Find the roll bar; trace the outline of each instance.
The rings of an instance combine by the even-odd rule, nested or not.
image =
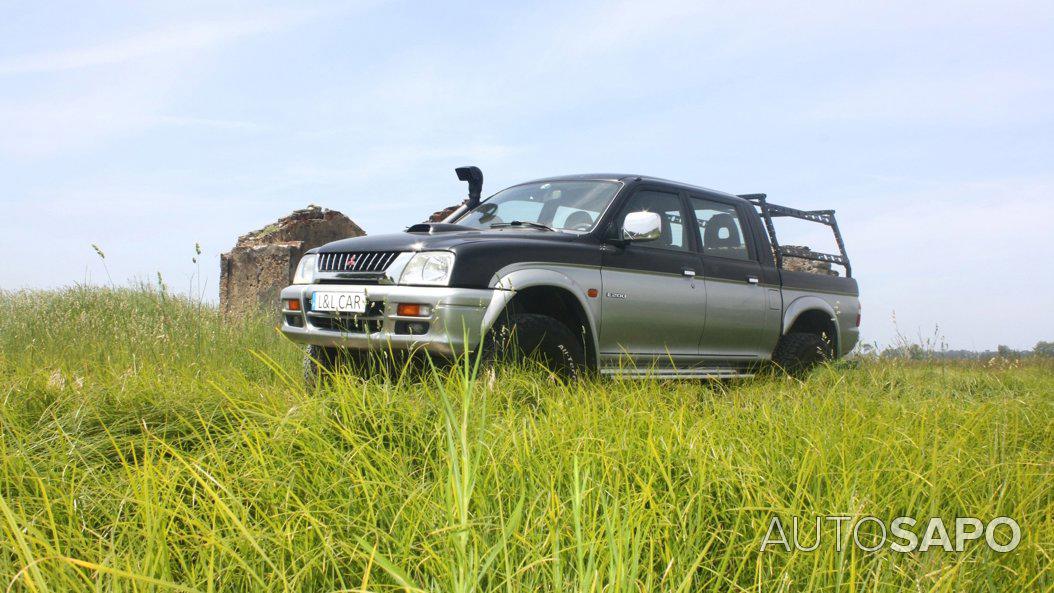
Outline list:
[[[771,243],[778,268],[783,268],[783,257],[791,257],[831,263],[844,266],[847,278],[852,276],[851,267],[837,221],[834,210],[815,210],[807,211],[769,203],[765,193],[757,194],[742,194],[738,196],[749,201],[757,207],[764,223]],[[785,247],[780,245],[777,239],[772,219],[777,217],[787,217],[819,223],[830,227],[834,235],[840,254],[829,254],[796,247]]]

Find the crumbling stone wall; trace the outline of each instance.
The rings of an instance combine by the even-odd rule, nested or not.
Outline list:
[[[441,222],[450,215],[464,203],[463,202],[435,212],[429,216],[426,222]]]
[[[800,258],[785,255],[782,260],[784,269],[791,271],[796,271],[824,275],[831,275],[836,276],[840,274],[837,271],[832,269],[832,263]],[[786,246],[806,254],[812,253],[812,250],[804,246]]]
[[[221,255],[220,306],[224,314],[231,315],[243,314],[255,310],[276,308],[280,290],[290,284],[298,262],[307,250],[339,239],[366,235],[360,227],[342,213],[313,205],[309,205],[263,228],[241,236],[232,250]]]

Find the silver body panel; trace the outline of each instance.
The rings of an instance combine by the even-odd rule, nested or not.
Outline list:
[[[860,302],[858,297],[854,295],[811,290],[783,289],[782,293],[784,305],[781,333],[786,333],[800,314],[809,310],[823,310],[833,318],[838,329],[836,333],[836,352],[838,356],[844,356],[852,350],[859,340],[859,328],[855,325],[860,309]]]
[[[770,310],[768,289],[762,285],[709,277],[705,279],[708,300],[707,307],[706,325],[698,344],[699,354],[708,359],[742,359],[746,361],[762,360],[770,356],[779,337],[780,312]]]
[[[603,314],[598,343],[602,359],[613,361],[627,357],[638,365],[662,364],[665,360],[694,359],[698,356],[698,342],[705,325],[707,301],[707,292],[704,280],[682,275],[649,273],[637,270],[603,268],[602,273],[603,289],[601,293]]]
[[[658,378],[714,378],[750,376],[753,363],[769,359],[777,341],[804,311],[820,310],[829,314],[838,328],[836,349],[840,356],[849,352],[860,338],[855,324],[860,302],[855,295],[789,289],[717,278],[691,277],[615,268],[523,261],[495,272],[487,289],[403,286],[388,284],[355,285],[351,279],[341,276],[348,284],[293,285],[282,290],[281,299],[299,299],[302,311],[283,311],[282,331],[291,339],[301,343],[364,349],[422,350],[450,357],[473,350],[517,291],[536,286],[554,286],[572,293],[582,306],[596,346],[594,353],[601,374]],[[322,314],[307,311],[312,292],[322,289],[364,289],[370,302],[381,303],[376,315],[361,318],[378,323],[377,330],[357,333],[326,330],[311,323]],[[428,319],[396,316],[397,303],[419,303],[433,307]],[[395,323],[408,320],[429,322],[429,332],[419,335],[396,334]],[[303,327],[291,326],[284,318],[287,314],[302,315]],[[598,290],[598,297],[588,297],[590,288]]]
[[[511,296],[502,290],[372,285],[358,285],[313,284],[289,286],[281,291],[281,299],[299,299],[301,311],[283,310],[282,332],[296,342],[326,346],[338,346],[363,350],[395,349],[400,350],[422,349],[443,356],[455,356],[475,348],[484,330],[484,318],[494,319]],[[333,318],[332,314],[312,313],[309,309],[308,304],[314,291],[321,289],[329,290],[350,289],[365,289],[368,302],[381,304],[377,315],[361,315],[356,318],[366,322],[374,322],[379,326],[377,331],[350,332],[325,329],[312,322],[320,318]],[[426,318],[397,316],[397,303],[412,303],[430,305],[432,314]],[[394,325],[400,321],[429,322],[429,332],[419,335],[397,334]],[[301,328],[289,324],[286,315],[300,315],[304,323]]]

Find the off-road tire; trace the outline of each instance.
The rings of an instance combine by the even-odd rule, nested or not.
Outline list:
[[[572,332],[566,325],[551,317],[539,314],[520,313],[501,317],[485,336],[481,362],[487,365],[499,365],[503,363],[519,363],[525,361],[538,361],[555,374],[564,378],[577,378],[584,371],[584,353],[581,345]]]
[[[782,335],[774,351],[772,360],[774,364],[788,375],[795,378],[801,379],[808,375],[810,371],[818,365],[833,359],[833,349],[830,343],[815,333],[796,332]]]
[[[307,345],[303,361],[303,377],[305,385],[308,389],[313,389],[324,384],[329,376],[335,371],[339,363],[340,355],[337,348],[314,345]]]
[[[346,371],[361,376],[371,371],[372,367],[368,366],[368,353],[333,347],[326,347],[315,345],[308,345],[303,360],[303,376],[306,386],[311,389],[324,384],[336,371]]]

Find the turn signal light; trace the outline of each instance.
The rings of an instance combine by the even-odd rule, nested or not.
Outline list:
[[[297,299],[288,299],[285,302],[286,308],[287,310],[296,311],[301,311],[300,301]]]
[[[405,303],[401,303],[397,305],[397,316],[420,317],[426,317],[430,315],[431,311],[428,305]]]

